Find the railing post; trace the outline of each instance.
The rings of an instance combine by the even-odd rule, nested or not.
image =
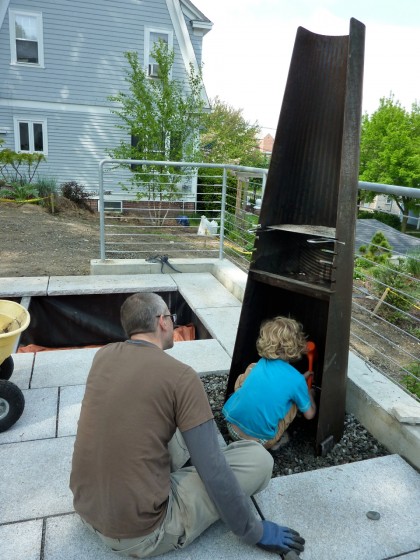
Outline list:
[[[104,203],[103,180],[103,168],[106,161],[102,160],[99,164],[99,201],[100,223],[100,260],[103,261],[105,260],[105,236]]]
[[[224,231],[225,217],[226,201],[227,179],[227,171],[226,167],[223,167],[223,174],[222,191],[221,210],[220,227],[219,250],[219,258],[221,261],[224,257]]]

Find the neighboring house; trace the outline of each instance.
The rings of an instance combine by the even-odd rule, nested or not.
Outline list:
[[[92,190],[98,189],[98,162],[107,157],[107,149],[117,146],[124,133],[116,125],[120,120],[110,112],[111,103],[106,98],[126,88],[125,75],[128,65],[123,55],[125,51],[136,50],[151,76],[157,71],[150,53],[154,43],[161,36],[175,52],[173,77],[180,80],[186,77],[191,62],[196,69],[201,65],[203,36],[211,29],[212,23],[188,0],[92,0],[88,2],[79,0],[0,0],[0,138],[5,141],[3,147],[22,152],[37,152],[45,154],[47,161],[38,168],[41,175],[55,178],[59,184],[68,181],[76,181]]]
[[[379,211],[387,213],[397,215],[402,221],[402,212],[393,198],[385,194],[378,194],[371,203],[362,203],[359,210],[366,210]],[[420,204],[417,204],[417,209],[413,210],[409,210],[408,214],[409,216],[407,224],[414,226],[418,229],[420,229],[420,213],[418,209],[420,206]]]
[[[259,144],[259,148],[262,153],[269,155],[271,155],[273,150],[274,140],[274,139],[271,134],[268,133],[260,140]]]
[[[363,203],[360,209],[369,209],[399,215],[400,217],[401,212],[396,203],[390,196],[384,194],[380,194],[375,196],[374,200],[370,203]]]

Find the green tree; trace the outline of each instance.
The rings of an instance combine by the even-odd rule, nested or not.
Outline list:
[[[360,157],[360,180],[364,181],[418,188],[420,187],[420,107],[417,103],[413,104],[411,112],[406,111],[392,94],[387,98],[382,98],[378,109],[370,116],[366,113],[362,118]],[[390,195],[401,211],[403,216],[401,230],[405,232],[409,210],[415,208],[416,200],[405,196]],[[371,201],[376,193],[365,193],[360,197],[366,201]]]
[[[165,42],[161,40],[153,46],[151,53],[158,66],[158,78],[149,77],[139,60],[138,52],[126,52],[125,57],[129,66],[125,78],[128,85],[128,91],[120,92],[108,98],[119,106],[111,111],[121,118],[120,128],[126,132],[129,139],[120,141],[118,146],[109,150],[109,154],[112,158],[165,161],[193,161],[198,157],[199,149],[198,134],[203,116],[202,78],[201,71],[196,72],[191,64],[188,77],[185,82],[171,78],[172,69],[174,62],[174,52],[170,50]],[[179,196],[179,185],[185,179],[186,171],[176,167],[149,166],[126,166],[132,170],[131,186],[123,185],[127,190],[135,189],[137,198],[157,201],[154,206],[157,210],[152,217],[160,225],[166,217],[163,201],[172,200]]]
[[[211,103],[212,110],[204,116],[201,137],[201,143],[204,161],[211,163],[229,163],[239,165],[257,167],[267,167],[267,161],[258,147],[259,142],[258,138],[261,130],[257,123],[252,124],[245,120],[241,109],[235,109],[216,97]]]
[[[260,151],[258,146],[261,129],[257,123],[251,124],[244,117],[241,109],[236,109],[217,98],[211,101],[211,112],[205,114],[200,138],[203,161],[210,163],[228,164],[264,168],[268,167],[268,162],[265,155]],[[198,199],[198,209],[202,212],[211,211],[221,196],[215,193],[214,184],[220,181],[220,170],[204,169],[200,171],[200,179]],[[228,176],[228,191],[227,195],[228,207],[233,205],[236,199],[238,182],[234,176]],[[254,180],[255,189],[258,181]],[[227,216],[226,225],[229,221],[229,216]],[[235,218],[230,221],[235,224]]]

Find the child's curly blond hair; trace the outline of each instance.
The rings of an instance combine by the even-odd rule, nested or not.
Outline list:
[[[302,325],[293,319],[280,316],[274,318],[265,322],[261,325],[258,339],[256,345],[257,351],[260,357],[271,359],[281,359],[288,362],[299,360],[306,351],[307,341],[302,329]]]

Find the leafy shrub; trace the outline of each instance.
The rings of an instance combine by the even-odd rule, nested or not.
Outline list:
[[[403,275],[406,271],[405,264],[394,264],[390,263],[387,267],[379,267],[375,269],[373,273],[375,278],[381,282],[375,289],[378,295],[382,295],[384,288],[383,283],[390,288],[389,292],[386,297],[387,303],[396,307],[402,311],[407,311],[412,306],[413,302],[406,293],[410,286],[410,281],[407,277]],[[401,292],[404,292],[404,296]]]
[[[416,278],[420,278],[420,250],[416,249],[408,252],[407,255],[406,267],[408,272],[414,276]]]
[[[412,362],[404,368],[409,371],[412,375],[406,374],[401,378],[401,383],[406,389],[419,398],[420,398],[420,366],[419,362]]]
[[[18,183],[22,185],[32,182],[36,172],[40,163],[46,160],[45,155],[38,153],[18,153],[7,148],[0,151],[0,173],[5,180],[10,183]]]
[[[381,264],[386,265],[391,257],[392,255],[392,248],[385,236],[381,231],[377,231],[373,236],[368,246],[363,245],[359,248],[359,252],[362,256],[357,258],[355,262],[355,270],[354,274],[355,278],[359,277],[357,269],[370,269],[376,267],[377,264]]]
[[[369,211],[359,211],[357,217],[359,219],[375,219],[399,231],[401,230],[401,221],[398,215],[384,212],[376,211],[371,212]]]
[[[55,178],[42,177],[38,177],[38,179],[34,182],[34,186],[38,189],[39,197],[45,198],[55,193],[57,189],[57,182]]]
[[[70,182],[62,183],[60,187],[62,196],[73,202],[78,206],[82,208],[86,209],[92,212],[92,209],[86,201],[89,198],[89,194],[85,191],[85,187],[83,185],[79,185],[76,181],[68,181]]]
[[[14,183],[6,188],[2,188],[0,192],[0,197],[14,200],[17,202],[24,202],[28,200],[38,198],[38,192],[37,188],[33,185],[29,184],[25,184],[21,185],[20,183]]]

